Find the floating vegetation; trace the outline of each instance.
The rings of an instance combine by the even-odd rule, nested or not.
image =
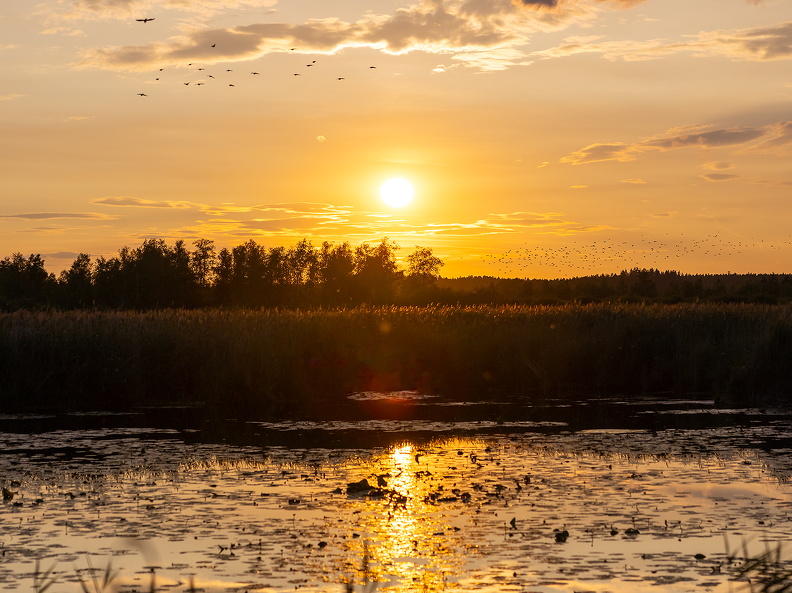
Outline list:
[[[156,591],[258,591],[272,593],[300,590],[316,592],[531,591],[566,593],[572,590],[623,593],[699,591],[728,592],[734,585],[779,586],[789,575],[779,555],[762,557],[724,547],[724,536],[788,545],[791,539],[792,486],[775,476],[772,455],[755,448],[776,435],[789,434],[789,423],[710,430],[513,432],[508,426],[500,434],[412,433],[393,434],[391,444],[374,448],[260,445],[254,432],[246,445],[203,443],[190,431],[131,429],[62,430],[26,435],[0,432],[0,485],[16,493],[2,504],[0,589],[45,593],[124,593]],[[36,558],[51,568],[42,572]]]
[[[403,390],[399,391],[388,391],[384,392],[378,391],[369,391],[354,393],[348,396],[348,399],[356,401],[418,401],[431,399],[438,397],[435,395],[431,395],[420,393],[414,390]]]

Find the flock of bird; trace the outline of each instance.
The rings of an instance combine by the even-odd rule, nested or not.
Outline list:
[[[220,79],[235,71],[232,69],[226,69],[223,71],[215,71],[214,74],[207,73],[201,75],[201,78],[187,81],[180,81],[183,86],[202,86],[208,84],[213,81],[221,82],[229,87],[235,87],[238,80],[237,78],[232,82]],[[193,63],[187,63],[186,67],[194,67],[196,72],[205,72],[207,68],[199,67]],[[155,20],[155,17],[136,18],[136,22],[147,23]],[[313,60],[309,63],[303,66],[307,68],[312,68],[317,65],[317,61]],[[336,81],[342,81],[346,80],[346,76],[336,76]],[[255,71],[251,71],[249,76],[258,76],[262,73]],[[141,97],[148,97],[149,95],[143,91],[136,94]],[[299,77],[303,74],[299,72],[293,72],[292,77]],[[368,66],[368,70],[375,70],[377,66]],[[159,75],[153,82],[158,82],[162,79]],[[299,48],[290,48],[290,52],[294,52]],[[209,47],[216,48],[218,44],[214,43]],[[160,68],[159,73],[165,72],[165,68]]]
[[[688,239],[683,235],[678,239],[651,239],[642,235],[632,240],[600,240],[585,244],[573,243],[556,248],[528,247],[511,249],[499,255],[485,255],[485,262],[491,266],[496,267],[498,275],[521,277],[534,274],[542,270],[549,270],[560,275],[579,275],[595,273],[617,273],[623,269],[644,268],[673,269],[671,264],[694,256],[720,259],[731,258],[749,250],[763,249],[768,253],[789,248],[792,244],[790,240],[779,242],[749,239],[737,240],[726,240],[717,232],[700,239]]]

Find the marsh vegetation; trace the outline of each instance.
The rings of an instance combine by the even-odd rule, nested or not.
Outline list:
[[[198,403],[244,414],[307,414],[332,409],[354,391],[406,389],[465,398],[524,398],[645,394],[663,392],[708,394],[729,405],[788,404],[792,386],[792,373],[786,361],[792,359],[792,306],[714,304],[640,305],[591,304],[558,306],[394,307],[294,310],[202,310],[17,312],[0,315],[0,403],[4,409],[125,409],[137,405]]]

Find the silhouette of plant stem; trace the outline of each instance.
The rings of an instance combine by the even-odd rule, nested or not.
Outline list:
[[[34,593],[45,593],[56,581],[56,577],[52,577],[50,576],[57,563],[55,563],[42,573],[40,570],[40,563],[39,559],[36,559],[33,577],[34,583]]]

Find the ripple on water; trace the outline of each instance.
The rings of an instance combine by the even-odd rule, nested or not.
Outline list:
[[[592,431],[556,434],[508,431],[523,424],[501,425],[503,433],[451,437],[452,423],[437,423],[434,438],[410,439],[410,431],[428,431],[426,422],[311,423],[256,424],[276,430],[392,430],[401,434],[393,445],[374,449],[252,446],[194,443],[178,430],[108,429],[51,432],[24,436],[0,433],[0,469],[10,497],[2,504],[0,586],[7,590],[30,590],[38,558],[41,571],[52,568],[60,593],[81,591],[78,578],[113,570],[117,592],[149,590],[152,582],[162,590],[184,590],[190,582],[206,591],[343,591],[342,582],[373,580],[384,591],[669,591],[730,591],[730,557],[763,550],[764,542],[790,542],[791,487],[775,476],[772,455],[741,446],[786,431],[786,427],[704,431]],[[372,487],[364,493],[347,494],[347,484],[366,479]]]

